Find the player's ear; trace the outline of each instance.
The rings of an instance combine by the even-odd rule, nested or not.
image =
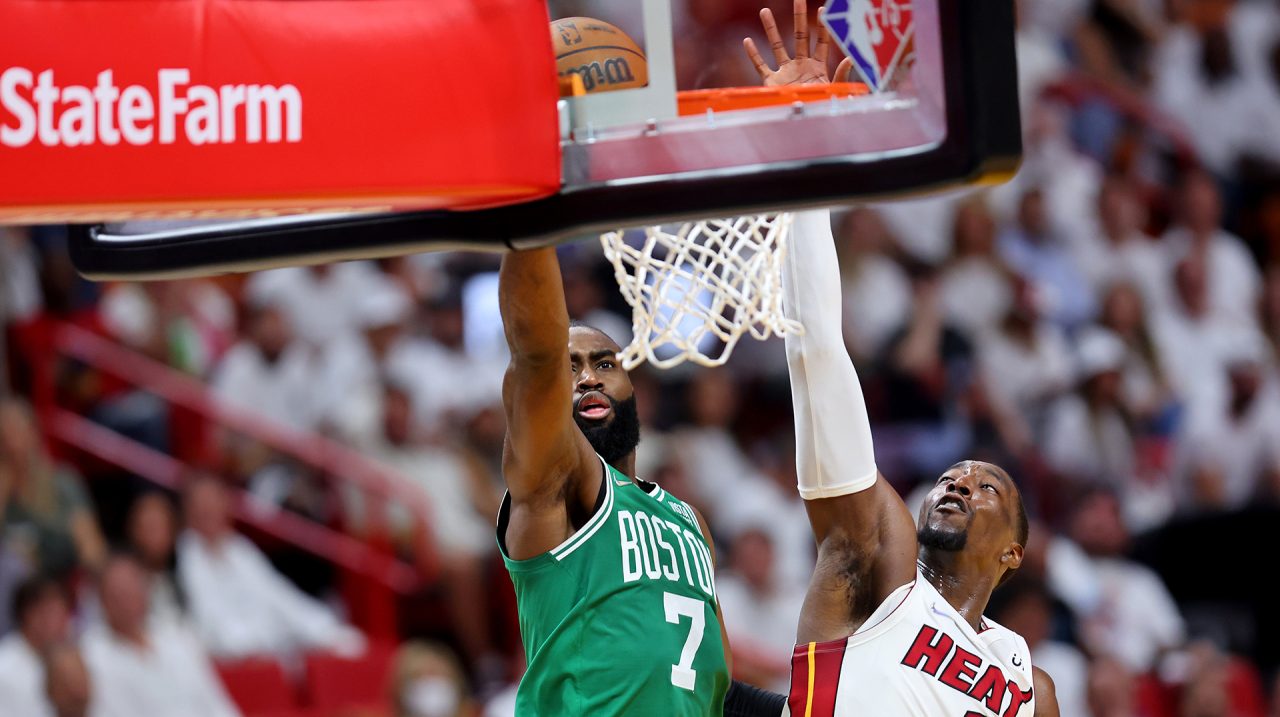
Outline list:
[[[1014,541],[1008,545],[1001,557],[1001,564],[1008,570],[1017,570],[1021,566],[1024,555],[1024,547]]]

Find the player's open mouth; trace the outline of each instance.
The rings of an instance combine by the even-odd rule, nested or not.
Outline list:
[[[577,403],[577,412],[579,416],[589,420],[601,420],[609,416],[612,411],[612,405],[604,395],[598,392],[592,392],[584,395]]]
[[[939,500],[935,507],[935,512],[954,512],[963,514],[968,512],[967,506],[961,498],[957,496],[946,496]]]

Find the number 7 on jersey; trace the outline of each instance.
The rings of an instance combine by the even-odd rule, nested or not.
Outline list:
[[[694,691],[696,682],[696,671],[691,667],[704,635],[705,625],[705,608],[703,602],[696,599],[664,592],[664,603],[666,622],[678,625],[682,616],[690,618],[691,628],[680,655],[679,662],[672,666],[671,681],[674,686],[690,691]]]

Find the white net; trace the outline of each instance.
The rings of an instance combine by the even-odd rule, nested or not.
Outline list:
[[[688,222],[677,226],[656,226],[630,232],[610,232],[600,237],[607,257],[612,264],[623,296],[632,307],[633,340],[620,357],[627,371],[645,361],[663,370],[688,360],[707,367],[725,364],[742,335],[748,334],[760,340],[802,331],[799,324],[784,317],[782,306],[781,270],[792,225],[791,213]]]

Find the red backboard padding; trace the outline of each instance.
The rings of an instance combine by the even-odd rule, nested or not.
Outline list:
[[[560,179],[556,78],[544,0],[4,0],[0,12],[0,222],[36,211],[112,219],[111,210],[258,209],[375,206],[453,208],[528,200],[557,192]]]

